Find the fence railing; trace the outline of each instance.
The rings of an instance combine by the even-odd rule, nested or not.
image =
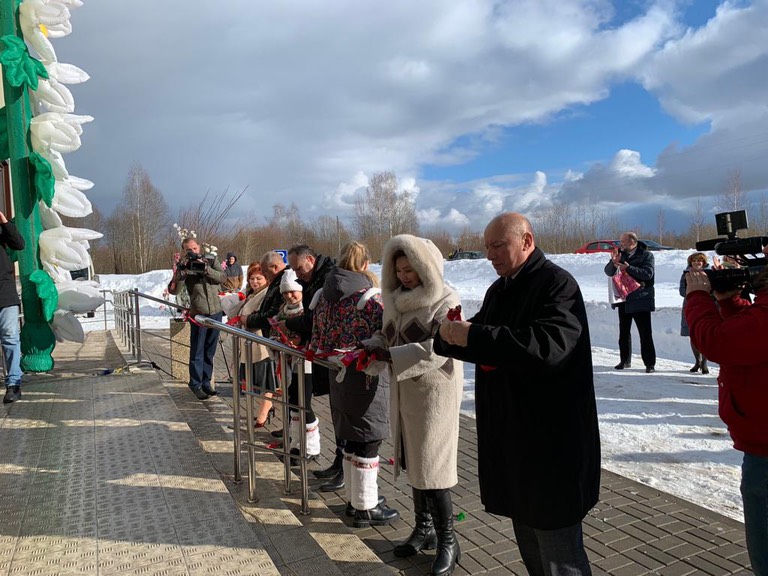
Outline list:
[[[232,378],[233,396],[233,481],[242,483],[241,464],[241,451],[244,446],[248,456],[248,498],[251,503],[258,500],[256,485],[256,451],[264,451],[282,455],[284,467],[284,487],[286,495],[291,493],[291,458],[298,459],[301,490],[301,514],[309,514],[308,457],[306,453],[306,429],[305,382],[304,365],[307,356],[301,351],[275,341],[200,315],[193,318],[200,325],[232,335],[231,363],[236,372],[242,362],[245,366],[245,391],[241,390],[237,375]],[[270,396],[270,400],[281,407],[283,430],[283,448],[275,448],[257,443],[253,426],[255,409],[254,404],[257,399],[264,398],[267,391],[253,381],[252,343],[264,345],[277,357],[276,361],[283,376],[283,396]],[[139,363],[143,362],[141,318],[139,312],[140,299],[154,301],[179,310],[186,310],[185,308],[134,289],[113,294],[115,328],[126,346]],[[289,427],[291,409],[299,412],[299,454],[290,454]],[[297,404],[290,404],[287,399],[289,366],[289,359],[295,359],[294,371],[297,375]],[[311,362],[336,370],[337,366],[325,360],[315,358]],[[245,408],[246,440],[242,439],[241,418],[243,403]],[[244,346],[245,358],[240,357],[240,344],[243,340],[250,345]]]

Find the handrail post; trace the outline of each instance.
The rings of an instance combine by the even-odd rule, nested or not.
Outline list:
[[[241,462],[241,441],[240,418],[240,412],[241,394],[239,378],[240,352],[240,337],[232,334],[232,356],[235,374],[232,379],[233,385],[233,415],[234,445],[234,483],[242,483]]]
[[[285,455],[283,459],[284,469],[284,482],[285,494],[291,494],[290,446],[290,408],[288,400],[288,390],[290,383],[288,376],[290,373],[286,356],[283,352],[279,352],[279,358],[281,378],[282,382],[283,398],[284,401],[282,406],[283,418],[283,451]]]
[[[302,504],[300,513],[307,516],[310,512],[308,503],[309,495],[307,472],[306,420],[305,385],[305,377],[304,368],[305,362],[303,357],[298,357],[294,363],[298,376],[297,380],[298,396],[299,418],[300,424],[298,433],[299,437],[300,460],[299,458],[302,496]]]
[[[253,400],[253,389],[252,348],[249,341],[245,351],[245,362],[246,400],[246,425],[248,440],[248,502],[257,502],[256,489],[255,450],[255,432],[253,424],[254,417]],[[240,426],[240,422],[236,422],[236,429]],[[239,421],[239,413],[237,417]]]
[[[137,363],[141,364],[142,360],[141,339],[140,312],[139,292],[137,288],[134,288],[133,293],[134,299],[135,321],[135,330],[136,352]]]

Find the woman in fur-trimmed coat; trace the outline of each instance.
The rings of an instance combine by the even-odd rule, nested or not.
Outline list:
[[[398,235],[389,240],[385,246],[382,261],[382,295],[384,306],[382,331],[363,343],[371,351],[389,358],[392,372],[390,394],[392,411],[390,418],[395,449],[395,476],[401,467],[406,470],[413,492],[416,526],[410,538],[395,548],[395,554],[401,557],[413,555],[422,549],[440,548],[432,571],[438,574],[449,573],[458,558],[458,545],[453,534],[450,488],[457,483],[457,458],[459,431],[459,416],[463,384],[463,365],[459,361],[436,355],[433,351],[433,336],[440,322],[446,318],[449,309],[456,307],[460,302],[457,293],[445,284],[443,277],[443,256],[431,241],[410,235]]]

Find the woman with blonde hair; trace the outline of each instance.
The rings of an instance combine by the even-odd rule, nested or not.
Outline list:
[[[399,517],[399,513],[386,505],[378,493],[379,449],[383,440],[389,437],[389,380],[358,371],[351,365],[342,376],[331,371],[330,403],[335,435],[345,442],[342,465],[348,503],[347,514],[354,516],[353,526],[387,525]],[[338,264],[327,277],[317,301],[309,305],[315,309],[310,349],[318,353],[359,347],[361,342],[382,328],[382,308],[380,290],[373,286],[379,282],[368,269],[370,257],[365,246],[354,241],[343,247]]]

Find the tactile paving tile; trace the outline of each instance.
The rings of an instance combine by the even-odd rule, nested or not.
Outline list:
[[[187,565],[191,576],[206,575],[216,575],[225,574],[229,576],[250,576],[254,575],[265,576],[279,576],[280,573],[267,553],[262,550],[233,550],[219,549],[191,557],[187,559]]]

